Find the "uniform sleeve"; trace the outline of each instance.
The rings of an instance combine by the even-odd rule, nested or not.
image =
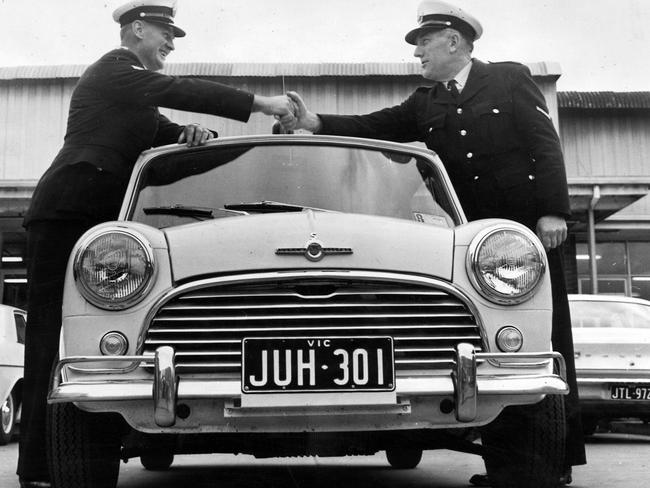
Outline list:
[[[158,112],[158,128],[153,145],[155,147],[164,145],[177,143],[179,137],[185,126],[180,125],[173,122],[163,115]],[[214,138],[218,138],[218,132],[209,128]]]
[[[338,135],[378,139],[399,142],[411,142],[419,139],[416,118],[416,92],[401,104],[364,115],[343,115],[319,114],[322,124],[319,134]]]
[[[559,138],[548,111],[543,95],[535,83],[528,68],[521,65],[516,73],[513,85],[513,97],[514,113],[517,125],[521,132],[533,161],[535,169],[537,193],[536,203],[538,216],[553,215],[570,216],[570,206],[565,166]]]
[[[184,127],[171,121],[165,116],[159,113],[158,114],[158,128],[153,145],[154,147],[163,145],[176,143]]]
[[[86,83],[107,98],[117,102],[137,105],[163,107],[186,111],[216,115],[245,122],[250,117],[254,95],[248,92],[207,80],[169,76],[142,68],[127,55],[109,54],[100,60],[88,75]]]

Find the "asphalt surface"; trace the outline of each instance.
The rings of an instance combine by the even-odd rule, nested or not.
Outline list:
[[[468,480],[472,474],[484,470],[481,458],[471,455],[442,450],[426,452],[419,466],[411,470],[395,470],[389,466],[383,453],[367,457],[260,459],[245,455],[209,455],[177,456],[170,470],[165,472],[153,472],[145,470],[136,458],[121,466],[118,488],[281,488],[464,488],[470,486]],[[569,488],[638,488],[646,486],[650,469],[650,426],[639,424],[616,424],[612,432],[597,434],[588,438],[587,447],[588,465],[574,468],[574,480]],[[17,454],[16,442],[0,447],[0,488],[18,488],[18,483],[14,473]]]

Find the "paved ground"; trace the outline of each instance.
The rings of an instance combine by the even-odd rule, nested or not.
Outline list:
[[[482,471],[482,460],[475,456],[447,451],[428,451],[417,469],[402,471],[391,469],[382,454],[369,457],[325,458],[299,458],[259,460],[249,456],[216,455],[178,456],[169,472],[150,472],[143,469],[137,459],[122,465],[118,488],[281,488],[467,488],[470,474]],[[575,468],[573,488],[639,488],[647,485],[650,472],[650,426],[628,425],[615,426],[616,433],[597,434],[589,439],[587,446],[589,465]],[[17,451],[16,442],[0,448],[0,488],[18,488],[14,473]]]

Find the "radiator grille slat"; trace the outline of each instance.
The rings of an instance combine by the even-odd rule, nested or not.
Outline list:
[[[271,281],[207,286],[175,297],[163,305],[152,319],[146,334],[142,352],[151,355],[160,345],[171,345],[176,351],[176,366],[179,373],[217,373],[238,376],[241,368],[241,340],[245,337],[315,337],[392,336],[394,341],[396,370],[398,374],[405,371],[449,370],[452,366],[454,350],[458,342],[469,342],[480,351],[482,342],[479,328],[472,313],[460,299],[445,290],[423,285],[406,284],[400,281],[355,278],[350,280],[313,278],[305,277]]]

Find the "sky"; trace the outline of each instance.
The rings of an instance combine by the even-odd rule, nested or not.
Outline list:
[[[416,62],[412,47],[404,41],[405,33],[416,26],[417,0],[179,0],[176,23],[188,32],[187,37],[176,40],[176,51],[168,58],[168,62],[316,63],[321,62]],[[453,2],[479,19],[484,29],[484,36],[475,43],[474,57],[486,61],[553,62],[560,64],[562,73],[557,88],[564,91],[650,91],[650,0],[458,0]],[[112,11],[125,0],[0,0],[0,66],[90,64],[105,52],[119,45],[119,28],[112,18]]]

